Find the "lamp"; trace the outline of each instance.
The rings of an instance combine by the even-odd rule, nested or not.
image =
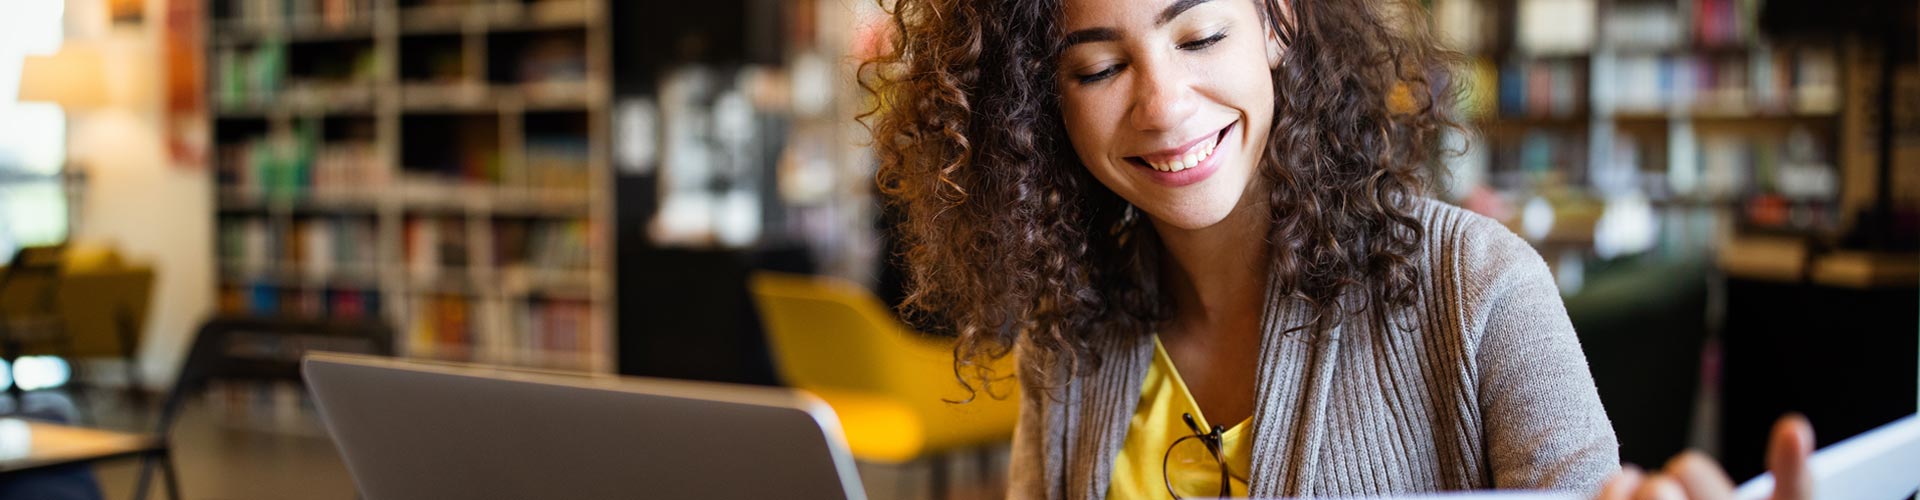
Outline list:
[[[71,145],[71,116],[74,111],[97,109],[109,105],[109,99],[103,57],[97,48],[88,44],[65,43],[57,53],[46,56],[27,56],[23,62],[18,100],[25,102],[35,101],[56,104],[68,113],[65,141]],[[86,181],[85,169],[68,154],[68,160],[64,163],[60,174],[67,201],[67,236],[71,238],[78,218],[76,214]]]
[[[103,60],[99,50],[91,45],[67,43],[55,54],[44,56],[26,56],[23,65],[18,100],[47,102],[59,105],[64,109],[90,109],[102,107],[108,103]]]

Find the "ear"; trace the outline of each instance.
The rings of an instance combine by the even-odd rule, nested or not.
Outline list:
[[[1270,70],[1277,70],[1283,63],[1284,50],[1277,34],[1270,32],[1266,40],[1266,55],[1269,65]]]
[[[1283,58],[1285,50],[1277,30],[1270,22],[1265,28],[1265,48],[1270,70],[1277,70],[1283,63]],[[1291,17],[1291,0],[1272,0],[1267,5],[1279,11],[1271,13],[1284,23],[1287,18]]]

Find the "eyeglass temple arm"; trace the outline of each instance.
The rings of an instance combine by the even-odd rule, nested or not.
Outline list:
[[[1219,496],[1224,498],[1230,496],[1230,476],[1220,441],[1224,428],[1218,425],[1212,426],[1211,432],[1202,432],[1201,427],[1191,413],[1183,413],[1182,418],[1185,423],[1195,435],[1199,437],[1220,465]]]

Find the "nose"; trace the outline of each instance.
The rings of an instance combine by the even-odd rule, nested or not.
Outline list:
[[[1137,129],[1143,131],[1174,131],[1197,111],[1198,106],[1193,98],[1186,69],[1164,61],[1142,61],[1135,64],[1136,76],[1135,89],[1130,118],[1131,124]]]

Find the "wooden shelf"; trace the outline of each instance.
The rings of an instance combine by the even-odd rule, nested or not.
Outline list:
[[[243,212],[258,211],[262,212],[323,213],[372,213],[378,209],[382,199],[378,194],[380,186],[367,186],[357,189],[343,187],[316,192],[307,192],[292,196],[277,196],[263,194],[255,190],[236,188],[222,188],[217,201],[222,212]]]
[[[1727,242],[1717,251],[1720,268],[1731,276],[1756,280],[1780,282],[1808,282],[1828,286],[1859,289],[1894,286],[1910,287],[1920,282],[1920,254],[1842,250],[1813,255],[1805,240],[1797,238],[1760,236],[1739,236]]]
[[[401,86],[401,107],[405,112],[486,113],[517,109],[531,111],[583,111],[607,105],[610,92],[605,85],[584,81],[556,81],[518,84],[492,85],[477,83],[406,83]]]
[[[318,276],[301,269],[298,263],[279,263],[267,269],[248,270],[239,265],[225,264],[221,271],[221,281],[231,285],[249,285],[262,284],[293,288],[378,290],[381,286],[379,273],[371,270],[334,270]]]
[[[401,182],[398,190],[403,205],[410,210],[507,215],[561,215],[586,216],[592,207],[591,190],[542,189],[494,186],[485,184],[443,181],[425,181],[416,179]]]
[[[218,184],[213,196],[217,255],[213,273],[224,306],[245,308],[275,302],[243,291],[250,286],[285,288],[277,307],[310,307],[314,290],[359,290],[401,334],[397,347],[408,355],[612,371],[611,255],[612,171],[609,132],[612,86],[609,0],[486,0],[455,5],[421,5],[405,0],[369,0],[361,17],[220,20],[208,23],[207,69],[216,180],[276,186],[314,186],[271,189]],[[373,255],[372,270],[339,270],[319,275],[293,261],[295,238],[343,238]],[[551,353],[517,344],[529,323],[538,328],[578,328],[579,352]],[[467,345],[420,343],[421,332],[449,326],[440,340],[464,338]],[[211,0],[219,2],[248,1],[254,15],[278,12],[279,0]],[[565,318],[532,324],[512,316],[557,312]],[[524,49],[553,39],[580,52]],[[435,316],[442,306],[466,309],[458,322]],[[555,68],[537,74],[578,78],[546,82],[522,68]],[[489,174],[464,173],[480,163]],[[526,237],[526,247],[501,242]],[[502,258],[530,260],[501,266]]]
[[[426,35],[477,32],[521,31],[551,29],[588,29],[605,10],[599,3],[581,0],[549,0],[526,4],[508,1],[481,2],[459,5],[407,7],[400,11],[400,30],[403,35]]]
[[[374,23],[371,18],[352,19],[336,22],[318,18],[300,17],[287,20],[283,26],[258,26],[238,21],[214,21],[214,45],[232,46],[271,42],[290,43],[322,43],[362,41],[372,43],[375,36]]]

